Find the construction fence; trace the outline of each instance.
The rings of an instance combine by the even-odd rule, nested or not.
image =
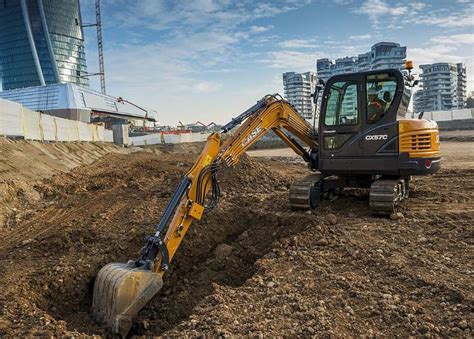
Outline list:
[[[103,126],[85,123],[56,117],[38,112],[32,111],[17,103],[10,101],[0,99],[0,136],[22,137],[26,140],[51,141],[92,141],[113,142],[113,134],[111,130],[106,130]]]

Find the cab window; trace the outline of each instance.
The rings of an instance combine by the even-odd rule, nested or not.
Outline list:
[[[376,74],[368,75],[366,83],[367,99],[367,121],[369,124],[373,124],[379,121],[388,111],[396,93],[397,85],[396,78],[386,73]]]
[[[352,81],[342,81],[333,83],[328,94],[327,103],[324,122],[326,126],[354,125],[358,125],[358,111],[357,106],[358,102],[357,91],[357,84]]]

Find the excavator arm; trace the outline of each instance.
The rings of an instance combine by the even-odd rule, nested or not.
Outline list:
[[[107,324],[115,333],[125,336],[131,327],[133,316],[156,294],[163,284],[162,279],[191,224],[195,220],[199,220],[217,204],[219,197],[219,186],[216,173],[224,167],[234,166],[243,153],[270,131],[274,131],[282,140],[307,162],[312,169],[316,169],[316,161],[313,156],[318,147],[314,129],[306,120],[297,113],[293,106],[277,95],[268,95],[261,99],[256,104],[224,126],[221,133],[211,133],[198,159],[182,180],[167,206],[156,228],[155,234],[148,237],[146,245],[142,248],[140,258],[125,264],[112,263],[105,266],[99,271],[94,287],[93,312],[96,319]],[[241,125],[222,142],[222,135]],[[293,137],[294,135],[309,148],[309,152]]]
[[[153,260],[153,269],[163,275],[189,228],[193,220],[200,220],[204,214],[212,209],[217,203],[219,196],[219,188],[216,175],[223,165],[230,167],[235,165],[242,154],[271,130],[308,163],[311,163],[311,155],[291,136],[283,130],[287,130],[300,139],[311,149],[317,149],[317,144],[313,128],[307,121],[298,114],[291,104],[274,95],[263,97],[249,112],[244,123],[229,137],[222,144],[221,139],[221,133],[214,133],[210,135],[200,155],[194,165],[186,174],[169,203],[158,225],[155,235],[149,238],[147,244],[142,251],[142,256],[138,263],[140,265],[148,265]],[[224,132],[241,123],[239,118],[224,127]],[[211,189],[213,194],[205,207],[206,196]],[[167,227],[167,231],[162,242],[160,238]]]

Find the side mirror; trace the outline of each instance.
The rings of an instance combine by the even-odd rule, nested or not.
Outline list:
[[[313,103],[316,105],[317,105],[317,101],[319,96],[319,94],[323,89],[325,84],[324,80],[320,79],[318,79],[318,83],[315,88],[315,92],[311,95],[313,99]]]
[[[315,88],[315,92],[312,94],[311,95],[312,99],[314,104],[317,104],[317,102],[320,90],[321,90],[321,88],[318,84]]]

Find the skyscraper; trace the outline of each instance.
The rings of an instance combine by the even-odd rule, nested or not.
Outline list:
[[[388,42],[380,42],[372,46],[370,51],[359,55],[356,57],[348,57],[336,59],[334,63],[331,59],[318,59],[316,64],[317,68],[318,77],[326,81],[329,78],[334,75],[376,69],[385,69],[389,68],[396,69],[403,69],[406,56],[406,47],[403,47],[396,43]]]
[[[464,64],[460,63],[456,64],[450,63],[437,63],[431,64],[420,65],[421,70],[420,79],[421,89],[414,94],[414,109],[416,112],[461,109],[465,107],[466,103],[466,68]]]
[[[84,40],[79,0],[2,0],[0,4],[0,76],[3,90],[67,82],[73,83],[83,86],[88,86],[88,79],[84,77],[87,73],[84,46]]]
[[[286,100],[288,100],[304,118],[310,120],[313,118],[314,110],[314,104],[311,95],[314,92],[316,84],[316,74],[313,72],[299,73],[291,72],[283,73],[284,96]]]

